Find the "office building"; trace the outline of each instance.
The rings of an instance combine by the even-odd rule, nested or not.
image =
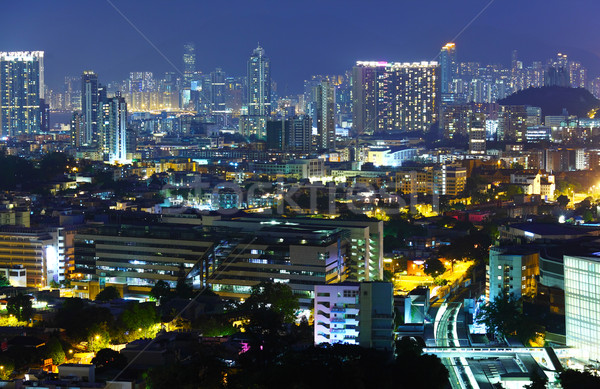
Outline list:
[[[516,246],[514,247],[492,247],[489,252],[489,262],[486,283],[487,283],[486,294],[489,299],[493,300],[496,296],[504,294],[512,294],[516,298],[523,296],[534,297],[537,292],[537,280],[539,277],[539,252],[535,249],[524,247]]]
[[[183,62],[184,76],[185,87],[190,87],[190,84],[195,75],[196,69],[196,53],[195,44],[192,42],[188,42],[184,44]]]
[[[44,99],[44,51],[35,51],[31,52],[0,52],[0,136],[13,136],[21,134],[34,134],[41,132],[42,118],[40,107],[40,99]]]
[[[26,272],[26,284],[30,287],[47,287],[52,281],[59,282],[65,278],[65,246],[63,228],[31,228],[11,226],[2,226],[0,230],[0,269],[11,269],[21,265]]]
[[[566,335],[567,345],[572,348],[572,356],[584,362],[596,362],[600,360],[600,287],[600,259],[597,252],[586,256],[578,256],[564,255],[564,275],[565,309]]]
[[[352,87],[353,93],[353,128],[359,133],[371,133],[382,131],[404,130],[409,131],[428,131],[433,123],[438,120],[440,95],[439,90],[439,67],[437,62],[396,63],[359,61],[353,69]]]
[[[316,285],[314,292],[314,344],[351,344],[393,353],[394,347],[394,322],[393,287],[391,283],[385,282],[363,282],[359,283],[346,283],[327,285]]]
[[[152,287],[160,280],[167,282],[171,287],[175,287],[179,278],[186,278],[198,287],[204,280],[207,268],[213,260],[213,242],[220,241],[213,235],[207,234],[198,229],[176,225],[149,222],[141,225],[112,224],[91,226],[80,230],[76,235],[74,241],[75,270],[80,296],[92,299],[106,284],[127,285],[128,295],[147,295]]]
[[[330,150],[335,148],[335,89],[329,82],[323,81],[315,88],[316,104],[317,140],[317,150]]]
[[[92,71],[84,71],[82,76],[81,91],[81,102],[83,121],[82,146],[91,146],[98,141],[98,126],[99,106],[101,99],[97,74]]]
[[[253,286],[261,282],[281,282],[287,284],[298,298],[302,308],[309,309],[313,299],[315,285],[337,282],[343,277],[346,257],[349,243],[343,236],[343,230],[335,227],[322,227],[317,230],[308,226],[303,226],[296,223],[270,221],[266,220],[259,224],[255,223],[244,226],[244,221],[233,224],[244,229],[245,234],[232,250],[227,250],[228,254],[215,262],[215,270],[208,280],[212,290],[222,296],[239,299],[248,297]],[[220,249],[221,254],[225,254],[226,249]],[[227,223],[214,223],[218,226]]]
[[[127,155],[127,104],[122,96],[118,92],[115,97],[106,100],[100,103],[101,107],[101,142],[103,151],[108,157],[109,163],[118,163],[123,164],[128,162]]]
[[[452,93],[452,88],[453,80],[457,74],[456,51],[456,45],[453,43],[448,43],[443,46],[440,53],[440,57],[441,93],[445,94]]]

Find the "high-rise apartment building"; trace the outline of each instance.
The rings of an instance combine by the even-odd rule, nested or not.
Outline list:
[[[428,131],[433,123],[438,120],[439,90],[440,86],[439,73],[438,62],[393,63],[383,62],[369,62],[359,61],[353,69],[353,125],[355,130],[360,133],[371,133],[381,131],[401,130],[412,131]]]
[[[501,106],[498,119],[498,123],[497,136],[499,141],[510,141],[523,142],[525,137],[527,128],[527,107],[522,105],[513,105],[509,106]]]
[[[83,140],[84,128],[85,128],[82,114],[78,111],[73,112],[70,124],[71,138],[71,145],[78,149],[84,145],[84,138]]]
[[[271,114],[271,89],[270,62],[269,58],[265,56],[265,52],[263,48],[258,46],[253,52],[247,64],[247,114],[240,117],[240,132],[247,136],[255,136],[260,139],[266,139],[266,123],[268,118]]]
[[[317,86],[315,91],[316,99],[317,133],[317,149],[324,150],[330,150],[335,148],[335,88],[329,84],[329,82],[324,81]]]
[[[457,73],[456,52],[456,45],[453,43],[448,43],[441,48],[440,56],[441,93],[453,93],[452,90],[453,78],[455,78]]]
[[[118,92],[115,97],[106,100],[101,103],[101,142],[103,151],[108,157],[109,163],[127,163],[127,104],[122,96]]]
[[[443,136],[448,139],[453,139],[459,136],[464,137],[468,134],[470,126],[470,121],[473,111],[472,106],[465,104],[449,104],[442,107],[441,123],[441,127],[443,131]]]
[[[91,146],[97,140],[98,132],[98,121],[100,97],[98,78],[97,74],[92,71],[86,71],[82,74],[81,93],[81,104],[83,120],[82,146]]]
[[[486,115],[483,113],[475,113],[471,116],[470,120],[468,132],[469,142],[469,150],[470,154],[485,154],[486,150]]]
[[[44,51],[35,51],[33,52],[0,52],[0,134],[4,136],[38,133],[41,129],[40,99],[44,99]]]
[[[196,71],[196,53],[195,44],[192,42],[188,42],[184,44],[183,64],[184,66],[184,76],[185,86],[189,87],[192,80]]]
[[[311,149],[312,143],[311,135],[312,131],[312,119],[307,115],[302,115],[280,120],[271,120],[267,122],[267,147],[271,150],[278,150],[292,152],[309,153]]]

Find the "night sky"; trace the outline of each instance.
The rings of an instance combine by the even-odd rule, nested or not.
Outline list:
[[[111,0],[180,70],[183,41],[195,41],[197,48],[197,67],[205,73],[221,66],[230,75],[244,75],[247,58],[259,41],[271,59],[273,79],[278,83],[280,94],[301,92],[303,80],[314,74],[339,74],[350,68],[356,60],[420,61],[433,59],[443,44],[451,40],[490,0],[418,0],[260,1],[155,0],[133,1]],[[3,0],[0,16],[0,51],[25,50],[45,50],[46,80],[52,88],[61,88],[65,75],[79,75],[83,69],[96,70],[103,82],[127,78],[129,71],[152,71],[157,75],[175,69],[105,0]],[[459,61],[466,60],[509,64],[512,49],[518,49],[521,58],[527,64],[533,60],[546,60],[560,51],[583,63],[593,76],[600,75],[600,0],[496,0],[456,41]]]

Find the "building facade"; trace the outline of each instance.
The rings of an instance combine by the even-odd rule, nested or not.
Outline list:
[[[99,112],[100,98],[98,80],[97,74],[92,71],[85,71],[82,75],[81,88],[82,86],[81,97],[81,101],[83,124],[83,129],[81,139],[82,146],[92,146],[95,140],[97,142]]]
[[[600,290],[598,286],[600,279],[600,260],[596,253],[589,256],[576,256],[564,255],[565,316],[567,345],[573,348],[574,357],[583,361],[592,361],[596,363],[600,360]]]
[[[127,155],[127,104],[122,96],[118,92],[116,96],[100,103],[101,107],[101,118],[100,122],[101,130],[101,143],[103,146],[103,151],[107,156],[110,163],[118,163],[123,164],[128,162]]]
[[[537,292],[537,280],[539,277],[539,253],[536,249],[531,249],[515,246],[517,247],[492,247],[489,252],[489,263],[488,267],[486,295],[491,301],[497,296],[505,294],[511,294],[518,298],[522,296],[535,296]]]
[[[21,134],[34,134],[40,132],[42,127],[42,116],[40,108],[40,99],[44,99],[44,51],[35,51],[33,52],[0,52],[0,136],[13,136]]]
[[[330,82],[322,82],[317,86],[315,91],[316,99],[317,133],[317,149],[322,150],[330,150],[335,148],[335,88],[328,83]]]
[[[359,61],[353,69],[353,128],[359,133],[371,133],[382,131],[402,130],[411,131],[428,131],[433,123],[438,122],[440,93],[439,67],[437,62],[396,63]]]
[[[352,344],[389,352],[394,352],[394,322],[393,287],[391,283],[383,282],[363,282],[359,283],[346,283],[315,286],[314,311],[314,344]]]

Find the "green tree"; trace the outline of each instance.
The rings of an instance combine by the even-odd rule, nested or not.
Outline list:
[[[567,369],[559,375],[559,380],[563,388],[564,389],[596,389],[600,387],[600,377],[597,375],[587,370],[585,371],[580,371],[569,369]]]
[[[171,294],[171,289],[168,283],[163,280],[158,280],[152,288],[150,292],[150,296],[154,298],[154,299],[162,304]]]
[[[434,278],[444,273],[446,269],[442,262],[438,259],[433,257],[427,259],[424,264],[424,273]]]
[[[20,321],[28,321],[31,319],[33,312],[32,304],[30,296],[19,293],[17,296],[8,299],[7,304],[7,309],[8,313],[13,315]]]
[[[90,329],[87,340],[88,344],[88,350],[92,352],[97,352],[102,349],[107,348],[110,344],[111,338],[106,323],[99,324],[93,325]]]
[[[136,302],[129,305],[127,309],[121,314],[120,320],[125,330],[131,333],[140,333],[139,336],[144,336],[148,335],[147,332],[153,325],[159,322],[158,316],[154,304],[150,303],[140,303]]]
[[[0,288],[5,287],[10,287],[11,285],[9,281],[6,277],[4,273],[2,272],[0,272]]]
[[[237,332],[237,330],[231,323],[227,317],[223,316],[212,316],[208,317],[204,317],[200,320],[198,322],[194,323],[194,327],[200,330],[203,336],[214,337],[226,336],[231,335]]]
[[[113,286],[109,286],[104,288],[101,292],[96,295],[95,300],[96,301],[102,302],[106,302],[121,298],[121,296],[117,288]]]
[[[5,380],[9,380],[15,368],[15,363],[14,359],[6,356],[0,356],[0,379]]]
[[[64,350],[61,343],[59,339],[55,337],[52,337],[46,342],[44,356],[45,354],[45,358],[51,358],[54,364],[61,364],[65,361],[66,357]]]
[[[494,300],[487,303],[480,311],[477,320],[485,324],[487,328],[497,335],[505,336],[517,334],[520,329],[524,328],[527,322],[522,309],[520,300],[515,298],[514,294],[504,294],[497,296]]]
[[[569,197],[568,197],[563,194],[564,195],[560,195],[556,200],[557,204],[562,208],[564,208],[568,205],[570,201]]]
[[[284,323],[293,323],[295,320],[295,313],[299,308],[298,297],[293,294],[292,290],[288,285],[281,283],[273,283],[263,282],[256,285],[252,288],[251,296],[244,303],[245,308],[250,312],[260,309],[267,308],[277,313],[281,318]]]
[[[96,356],[90,361],[99,368],[110,368],[121,369],[125,367],[127,363],[127,358],[118,352],[109,348],[103,348],[97,352]]]

